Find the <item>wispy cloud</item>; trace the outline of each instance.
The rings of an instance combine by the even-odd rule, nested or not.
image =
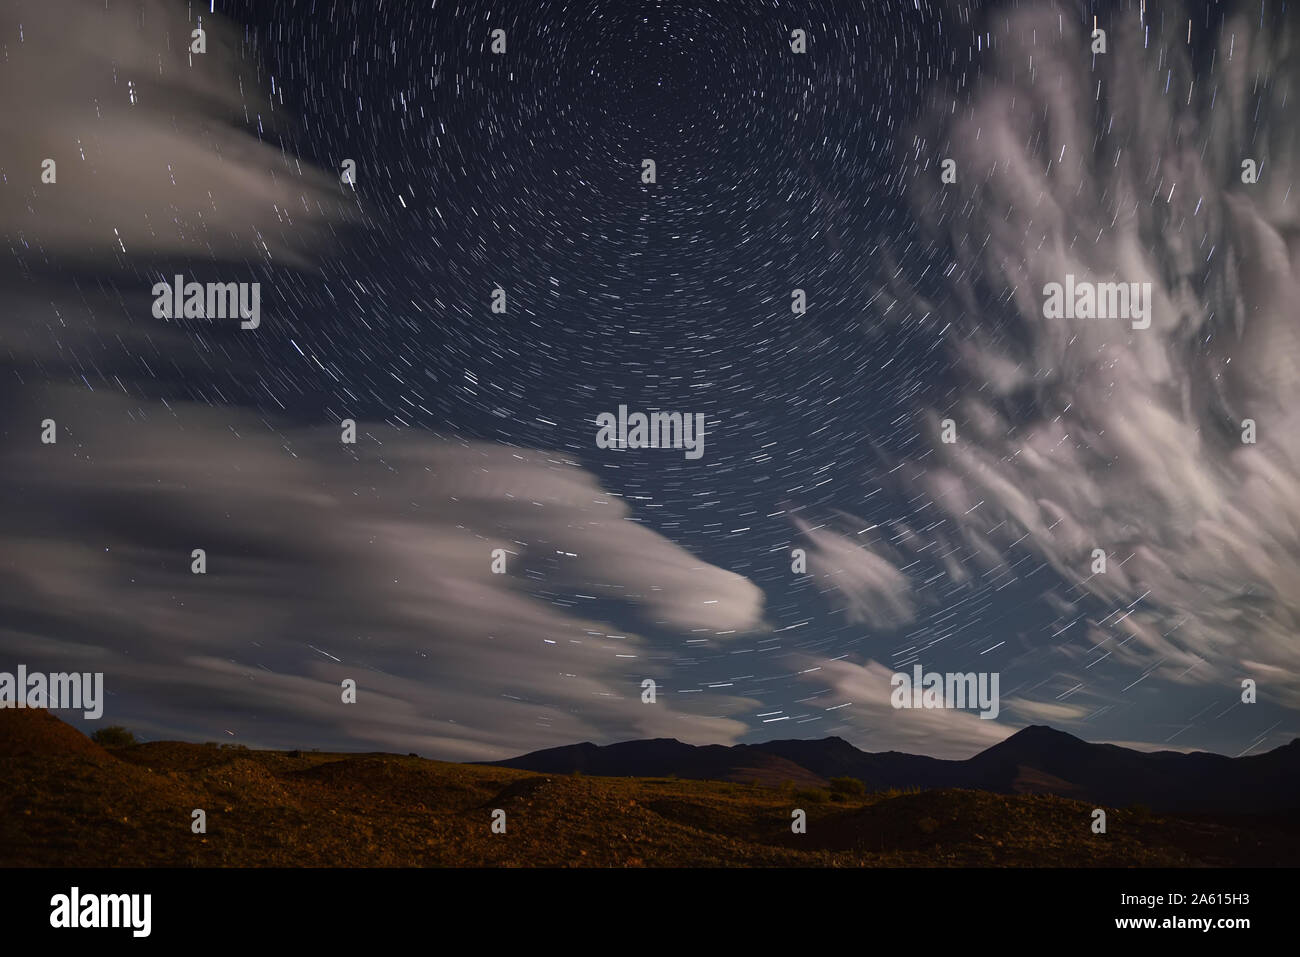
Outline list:
[[[1073,7],[1008,7],[987,21],[996,52],[985,55],[968,101],[951,109],[956,91],[942,86],[909,154],[915,161],[914,208],[925,239],[946,252],[943,288],[900,289],[894,279],[882,285],[882,303],[905,297],[924,304],[936,331],[949,323],[959,388],[923,420],[934,453],[902,462],[898,481],[928,494],[975,555],[1035,554],[1069,585],[1057,601],[1087,602],[1096,626],[1066,640],[1108,641],[1106,666],[1069,675],[1114,698],[1147,669],[1155,681],[1232,691],[1242,677],[1259,678],[1262,697],[1295,708],[1300,703],[1300,333],[1293,305],[1300,300],[1300,196],[1294,195],[1297,127],[1285,120],[1300,79],[1289,29],[1265,35],[1248,19],[1229,18],[1213,39],[1217,56],[1193,73],[1191,48],[1133,7],[1109,19],[1107,55],[1087,56],[1088,30]],[[1140,331],[1123,321],[1043,318],[1043,286],[1070,273],[1099,281],[1150,282],[1154,292],[1153,325]],[[935,156],[957,160],[958,183],[939,185]],[[951,417],[958,424],[958,442],[938,442],[938,419]],[[1246,157],[1265,170],[1258,185],[1240,180]],[[1242,421],[1257,422],[1258,444],[1242,443]],[[1091,571],[1096,547],[1109,557],[1105,574]],[[889,318],[916,323],[922,312],[893,309]]]
[[[679,629],[719,638],[762,626],[762,594],[748,579],[710,565],[628,517],[627,505],[604,492],[588,473],[554,455],[488,444],[447,442],[416,432],[364,427],[357,446],[342,445],[337,429],[270,431],[252,416],[195,406],[149,409],[104,395],[90,408],[55,394],[43,403],[62,431],[55,446],[32,441],[5,458],[1,654],[106,674],[110,719],[207,737],[229,727],[245,738],[284,745],[310,740],[482,758],[587,739],[670,736],[701,742],[732,741],[746,726],[726,715],[753,709],[744,699],[680,694],[671,666],[679,638],[660,646],[640,632]],[[641,702],[641,681],[650,676],[665,684],[654,705]],[[355,705],[342,704],[339,683],[351,676],[362,689]],[[193,548],[206,549],[207,574],[191,573]],[[506,574],[492,573],[492,551],[506,550]]]
[[[845,660],[809,660],[799,677],[811,686],[821,685],[827,693],[821,696],[826,708],[835,708],[836,718],[853,728],[851,737],[860,747],[873,752],[893,750],[948,759],[965,759],[1005,739],[1015,730],[1002,721],[982,719],[977,712],[951,709],[895,709],[891,703],[893,670],[874,660],[859,664]]]
[[[283,108],[267,88],[255,61],[246,58],[233,25],[199,7],[160,0],[91,4],[54,0],[8,0],[0,10],[0,86],[10,92],[0,116],[0,140],[7,144],[0,162],[0,229],[10,245],[28,249],[36,262],[46,254],[91,258],[185,253],[200,257],[305,264],[308,250],[330,241],[330,225],[344,217],[349,194],[340,189],[337,175],[311,166],[283,151],[276,129],[286,125]],[[206,33],[207,53],[190,54],[191,32],[201,24]],[[56,162],[56,183],[41,183],[42,161]]]

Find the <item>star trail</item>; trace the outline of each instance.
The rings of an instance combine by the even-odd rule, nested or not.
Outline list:
[[[1297,734],[1300,511],[1296,295],[1300,290],[1296,174],[1294,11],[1282,4],[854,2],[259,2],[155,3],[94,8],[21,2],[1,15],[0,83],[27,96],[0,123],[0,224],[3,234],[3,656],[104,673],[108,716],[147,735],[396,751],[480,761],[568,743],[668,736],[703,744],[838,735],[861,747],[964,758],[1031,723],[1145,748],[1269,749]],[[890,675],[914,670],[1000,675],[1001,711],[891,707]],[[1069,278],[1149,286],[1150,328],[1110,316],[1044,311],[1044,286]],[[183,282],[259,285],[258,323],[155,309],[151,288]],[[703,422],[704,454],[598,439],[601,417],[621,409]],[[71,67],[52,73],[52,48],[76,50]],[[1242,679],[1259,682],[1260,702],[1243,703]],[[357,704],[339,704],[339,682],[351,679]]]

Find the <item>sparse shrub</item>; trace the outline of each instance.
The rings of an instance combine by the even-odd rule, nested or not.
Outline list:
[[[830,779],[831,790],[833,795],[837,793],[847,797],[863,797],[867,792],[866,784],[856,778],[844,776]]]
[[[792,796],[797,800],[812,803],[822,803],[828,800],[829,796],[826,790],[818,788],[795,789]]]
[[[221,744],[220,749],[223,750],[248,750],[248,746],[241,743],[228,742]]]
[[[918,819],[917,824],[918,829],[924,834],[930,835],[936,832],[939,828],[939,822],[933,818],[929,817]]]
[[[119,748],[132,746],[137,743],[134,734],[121,726],[110,726],[95,731],[91,738],[95,743],[106,748]]]
[[[880,792],[877,792],[877,796],[884,799],[892,799],[921,793],[922,789],[918,787],[912,787],[900,788],[892,787]]]

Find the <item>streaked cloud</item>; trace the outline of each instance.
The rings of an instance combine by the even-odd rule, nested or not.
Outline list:
[[[242,739],[285,746],[308,741],[485,759],[575,741],[670,736],[701,743],[734,740],[746,726],[728,715],[752,710],[753,703],[719,694],[684,695],[671,666],[681,630],[719,639],[762,626],[762,594],[750,581],[699,559],[639,523],[585,471],[551,454],[362,425],[357,446],[342,445],[336,429],[272,431],[251,415],[196,406],[146,408],[106,395],[89,405],[55,393],[44,404],[61,429],[57,445],[29,442],[12,449],[3,470],[4,608],[0,655],[58,669],[103,670],[111,694],[106,719],[175,735],[213,737],[230,728]],[[641,681],[650,676],[664,685],[654,705],[641,702]],[[357,705],[342,705],[339,683],[350,676],[360,687]],[[191,574],[193,548],[206,549],[207,575]],[[508,551],[507,575],[491,573],[494,548]]]

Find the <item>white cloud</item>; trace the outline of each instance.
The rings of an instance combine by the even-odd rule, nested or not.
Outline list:
[[[844,604],[850,621],[868,624],[873,629],[892,629],[914,620],[916,603],[908,577],[866,544],[861,544],[837,532],[796,519],[795,524],[812,545],[808,558],[808,570],[822,583],[835,590]]]
[[[824,697],[825,707],[834,707],[836,719],[852,725],[855,730],[852,743],[863,750],[877,752],[893,750],[955,760],[966,759],[1003,740],[1015,731],[998,719],[983,719],[977,712],[952,709],[895,709],[891,703],[893,671],[872,659],[861,665],[845,660],[810,660],[801,670],[800,678],[810,683],[828,686],[833,693]]]
[[[1297,82],[1296,60],[1280,54],[1295,37],[1292,27],[1262,35],[1252,22],[1230,18],[1222,27],[1214,69],[1194,77],[1184,43],[1172,43],[1153,25],[1149,50],[1135,10],[1113,23],[1108,55],[1089,58],[1077,17],[1045,6],[1008,8],[989,20],[997,53],[986,57],[970,106],[953,112],[945,95],[908,154],[923,157],[940,148],[958,161],[959,183],[935,191],[932,169],[918,170],[916,210],[926,236],[952,245],[946,287],[934,306],[937,321],[954,329],[952,355],[963,387],[942,413],[958,418],[960,440],[908,465],[905,474],[929,494],[970,546],[991,562],[1019,547],[1034,552],[1074,586],[1057,600],[1092,599],[1115,610],[1097,626],[1116,662],[1133,669],[1157,668],[1152,680],[1230,689],[1240,676],[1266,676],[1275,700],[1300,707],[1300,330],[1294,312],[1300,297],[1300,196],[1292,192],[1298,158],[1296,125],[1286,121]],[[1151,329],[1137,331],[1121,320],[1048,320],[1043,317],[1042,285],[1069,274],[1098,281],[1151,282],[1155,298]],[[1255,187],[1240,183],[1241,158],[1249,153],[1270,170]],[[1241,421],[1258,422],[1258,444],[1241,443]],[[1090,571],[1094,547],[1109,555],[1106,574]],[[1102,670],[1078,678],[1096,685]]]
[[[18,445],[4,463],[1,549],[18,559],[0,571],[5,600],[0,654],[105,672],[113,722],[139,721],[192,736],[211,737],[231,727],[245,739],[286,746],[320,740],[465,758],[488,758],[577,741],[667,736],[703,743],[734,740],[747,726],[729,715],[752,710],[754,702],[718,694],[685,694],[671,665],[677,644],[657,645],[637,624],[716,636],[762,628],[762,593],[747,579],[707,563],[627,517],[629,509],[585,472],[552,454],[477,443],[454,444],[419,433],[362,427],[356,447],[341,445],[337,428],[272,433],[250,415],[174,404],[170,413],[104,395],[83,404],[56,393],[44,407],[61,425],[58,445]],[[357,705],[341,704],[339,682],[351,676],[361,688]],[[641,680],[649,676],[661,682],[656,704],[641,703]],[[491,573],[491,550],[509,549],[508,575]],[[207,550],[207,575],[191,574],[191,549]]]
[[[255,63],[237,53],[238,37],[230,23],[202,8],[159,0],[86,4],[69,0],[7,0],[0,9],[4,54],[0,59],[0,86],[9,92],[0,119],[0,141],[7,145],[0,163],[0,226],[4,235],[26,247],[80,257],[180,253],[223,259],[265,258],[284,264],[305,264],[307,249],[324,244],[349,201],[333,173],[317,169],[283,152],[274,132],[285,111],[263,87]],[[189,54],[190,35],[200,16],[207,35],[207,53]],[[42,160],[56,160],[56,183],[41,183]],[[261,124],[262,140],[236,125]]]

